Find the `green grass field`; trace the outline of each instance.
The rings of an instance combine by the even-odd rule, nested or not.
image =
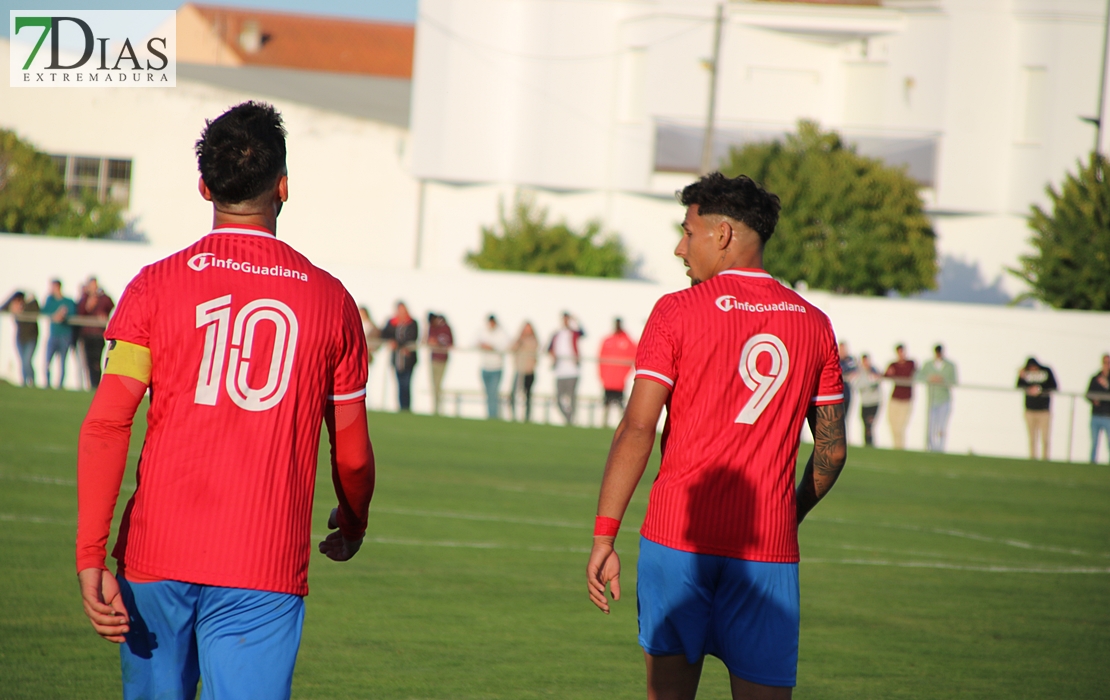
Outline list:
[[[369,415],[380,475],[366,544],[354,561],[337,565],[316,554],[311,569],[306,625],[294,683],[294,698],[643,698],[643,661],[636,639],[635,528],[646,506],[647,482],[638,490],[617,548],[624,554],[626,596],[606,618],[587,601],[583,574],[600,476],[610,432],[381,414]],[[797,698],[1106,698],[1110,682],[1110,468],[894,452],[853,448],[840,483],[802,526],[802,626]],[[90,396],[0,386],[0,588],[6,597],[0,619],[0,698],[113,698],[120,692],[117,648],[96,637],[82,614],[73,567],[76,436]],[[726,698],[728,677],[721,663],[709,660],[699,698]],[[325,467],[318,481],[315,531],[320,535],[334,496]],[[141,440],[141,426],[133,443],[132,466]]]

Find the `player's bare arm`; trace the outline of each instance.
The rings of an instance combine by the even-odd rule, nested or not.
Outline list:
[[[348,561],[360,550],[365,534],[369,505],[374,491],[376,472],[373,452],[369,437],[364,400],[356,403],[328,406],[325,411],[325,422],[330,438],[333,482],[339,504],[330,514],[327,527],[333,531],[319,544],[319,550],[333,561]]]
[[[669,393],[669,389],[651,380],[636,378],[625,414],[616,430],[606,464],[599,497],[597,516],[620,521],[642,476],[654,445],[658,420]],[[613,600],[620,599],[620,560],[614,549],[615,535],[597,535],[594,540],[587,567],[587,583],[591,601],[606,614],[610,612],[604,589],[609,586]]]
[[[801,481],[797,487],[797,519],[800,524],[806,515],[832,488],[843,469],[846,459],[846,441],[843,403],[812,407],[808,415],[809,425],[814,438],[814,447]]]

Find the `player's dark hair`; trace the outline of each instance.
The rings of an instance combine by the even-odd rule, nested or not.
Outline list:
[[[286,171],[286,132],[280,114],[269,104],[248,101],[233,107],[215,119],[206,121],[206,126],[195,146],[199,170],[215,202],[226,204],[237,204],[255,199],[265,194]]]
[[[745,175],[730,179],[719,172],[713,172],[690,184],[678,193],[678,199],[685,206],[698,205],[698,215],[704,216],[713,214],[726,216],[744,224],[757,233],[764,245],[774,232],[781,206],[779,198]]]

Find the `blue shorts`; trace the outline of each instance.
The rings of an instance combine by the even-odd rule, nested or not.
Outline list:
[[[203,679],[201,698],[255,698],[267,700],[290,697],[293,672],[300,641],[304,614],[304,599],[296,595],[168,581],[132,583],[120,578],[119,584],[131,621],[125,643],[120,648],[124,699],[191,700],[196,697],[198,679]]]
[[[690,664],[696,663],[707,654],[720,658],[733,675],[753,683],[772,686],[795,686],[800,622],[798,568],[797,563],[766,563],[712,555],[690,553],[663,546],[641,537],[637,586],[640,644],[648,654],[662,656],[685,655]]]

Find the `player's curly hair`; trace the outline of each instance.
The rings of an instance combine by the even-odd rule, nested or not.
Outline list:
[[[248,101],[235,106],[213,120],[206,120],[206,126],[195,146],[199,170],[216,203],[232,205],[250,201],[264,195],[286,171],[286,133],[280,113],[270,104]]]
[[[779,198],[745,175],[730,179],[719,172],[712,172],[683,189],[675,195],[684,206],[699,205],[698,213],[703,216],[713,214],[724,215],[744,224],[757,233],[765,245],[775,230],[781,205]]]

